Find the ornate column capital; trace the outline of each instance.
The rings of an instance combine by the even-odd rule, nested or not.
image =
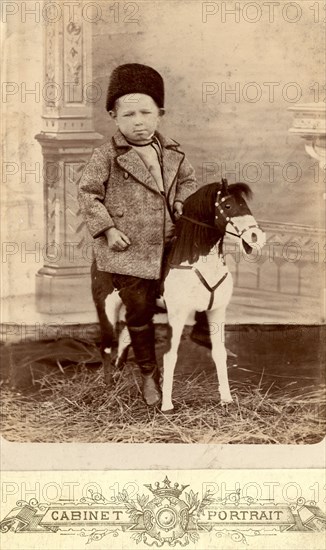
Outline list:
[[[294,113],[293,123],[292,126],[289,130],[290,133],[297,135],[305,139],[305,150],[314,159],[318,160],[321,170],[326,170],[326,105],[322,102],[317,103],[298,104],[288,109]]]

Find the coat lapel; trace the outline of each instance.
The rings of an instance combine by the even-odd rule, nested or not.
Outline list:
[[[154,179],[148,170],[140,157],[135,150],[131,148],[122,154],[117,157],[117,161],[120,167],[141,183],[152,190],[159,193],[157,185]]]
[[[176,181],[176,177],[181,163],[184,157],[183,153],[177,149],[179,143],[173,139],[168,138],[164,136],[158,132],[156,132],[156,136],[159,140],[162,146],[163,166],[163,175],[164,187],[167,194],[168,195],[174,182]]]
[[[179,168],[184,156],[181,152],[171,148],[163,148],[163,174],[164,186],[167,193],[170,191],[171,187],[175,181]]]
[[[144,163],[134,149],[132,149],[119,130],[113,138],[119,151],[117,158],[117,162],[121,168],[132,176],[141,183],[153,191],[159,193],[157,185],[154,179],[148,171]],[[185,154],[175,149],[179,144],[175,141],[165,137],[157,132],[156,134],[162,146],[163,168],[163,177],[166,194],[170,191],[171,187],[175,181],[180,166]]]

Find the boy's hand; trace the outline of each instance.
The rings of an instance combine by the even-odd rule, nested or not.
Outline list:
[[[177,221],[183,213],[183,203],[179,201],[175,201],[174,206],[174,214]]]
[[[131,243],[129,239],[123,232],[118,229],[114,227],[112,227],[106,231],[105,232],[109,248],[116,251],[122,251],[126,249]]]

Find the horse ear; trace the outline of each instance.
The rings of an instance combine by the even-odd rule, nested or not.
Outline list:
[[[228,190],[228,182],[226,178],[222,178],[222,182],[221,180],[222,186],[222,192],[223,194],[227,194]]]

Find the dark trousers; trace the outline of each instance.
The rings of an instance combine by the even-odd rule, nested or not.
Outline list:
[[[165,243],[162,265],[162,280],[155,280],[145,279],[127,275],[116,274],[112,274],[112,279],[113,285],[119,292],[119,294],[126,308],[126,321],[128,328],[133,327],[141,327],[151,323],[156,307],[156,299],[162,292],[162,283],[167,273],[167,269],[168,257],[174,241],[171,239]]]
[[[126,323],[129,328],[140,327],[150,324],[154,314],[159,285],[159,281],[139,278],[133,276],[117,274],[112,274],[112,281],[114,286],[119,292],[120,297],[126,308]]]

